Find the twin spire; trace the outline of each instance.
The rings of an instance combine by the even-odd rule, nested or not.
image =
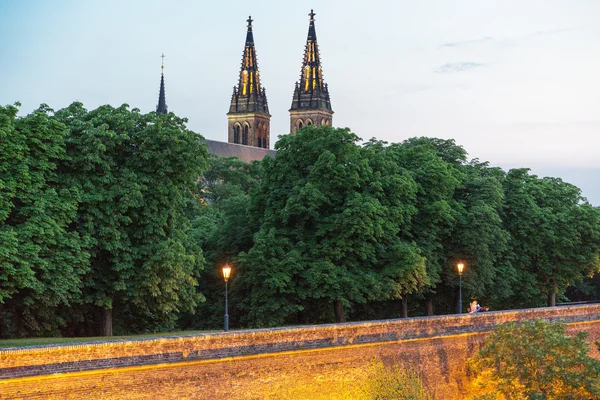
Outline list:
[[[238,82],[233,91],[228,115],[228,141],[232,143],[265,148],[270,148],[270,117],[265,88],[261,86],[261,82],[253,33],[252,18],[247,19],[247,31]],[[297,130],[309,125],[322,126],[331,126],[333,113],[327,84],[324,83],[315,25],[315,14],[312,9],[309,15],[309,26],[300,78],[295,84],[292,102],[290,110],[290,133],[295,134]],[[167,114],[164,81],[164,53],[163,58],[159,99],[156,110],[157,114]]]

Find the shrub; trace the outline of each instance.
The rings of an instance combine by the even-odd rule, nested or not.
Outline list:
[[[566,336],[564,324],[547,322],[543,320],[502,324],[486,340],[482,348],[468,363],[469,370],[477,375],[472,383],[481,390],[479,399],[540,399],[551,400],[555,399],[568,400],[600,398],[600,362],[588,356],[589,347],[585,340],[587,333],[581,331],[573,337]]]

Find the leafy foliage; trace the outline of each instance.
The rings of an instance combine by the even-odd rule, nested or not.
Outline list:
[[[477,375],[474,384],[488,393],[485,398],[520,399],[559,399],[568,400],[598,398],[600,394],[600,362],[588,356],[589,347],[585,341],[587,335],[584,331],[571,338],[565,334],[565,325],[558,323],[550,323],[543,320],[500,325],[486,340],[483,347],[469,362],[469,369]]]
[[[262,225],[254,237],[254,247],[239,258],[245,273],[240,278],[248,293],[244,308],[250,325],[269,326],[290,323],[314,301],[336,304],[337,320],[343,320],[341,305],[396,298],[416,290],[427,282],[424,260],[414,245],[401,240],[399,234],[408,224],[416,210],[412,204],[416,189],[414,181],[380,148],[357,146],[358,137],[345,129],[307,127],[297,134],[282,137],[277,145],[278,153],[275,159],[267,158],[263,163],[263,178],[256,192],[254,211]]]
[[[510,246],[506,258],[514,267],[518,275],[517,298],[512,302],[522,305],[538,305],[544,294],[552,296],[581,281],[584,276],[590,276],[599,269],[600,243],[600,210],[582,202],[579,189],[557,178],[539,178],[534,175],[530,175],[526,169],[515,169],[508,172],[504,185],[506,200],[503,212],[503,223],[511,235]]]
[[[106,309],[118,308],[130,318],[136,315],[143,316],[145,324],[171,320],[175,312],[193,308],[202,298],[195,288],[199,271],[203,265],[202,250],[197,244],[187,239],[189,224],[183,213],[184,202],[206,163],[206,151],[199,142],[197,135],[185,128],[185,121],[170,114],[160,117],[153,113],[144,115],[134,108],[131,112],[126,104],[116,109],[106,105],[88,113],[79,102],[55,113],[54,119],[65,124],[70,131],[65,140],[68,158],[58,167],[64,185],[76,188],[81,195],[76,222],[78,230],[86,239],[86,247],[90,253],[90,273],[85,276],[83,293],[85,302]]]
[[[209,166],[199,184],[197,195],[202,198],[202,204],[186,207],[186,213],[191,221],[194,240],[202,247],[209,267],[201,275],[198,288],[206,297],[207,301],[199,304],[193,313],[187,313],[181,316],[179,326],[186,329],[212,329],[222,327],[224,283],[220,268],[227,262],[235,262],[239,253],[248,250],[252,247],[252,236],[257,230],[257,221],[253,221],[249,211],[251,204],[250,192],[257,187],[261,173],[260,164],[255,162],[249,165],[234,158],[219,158],[212,155],[209,159]],[[232,305],[242,301],[238,283],[235,278],[240,270],[236,267],[231,289]],[[239,314],[234,306],[230,313],[232,325],[238,325]]]
[[[16,118],[17,107],[0,107],[0,316],[0,336],[25,336],[55,333],[64,324],[64,320],[56,315],[59,307],[73,306],[81,300],[81,277],[88,272],[88,254],[74,223],[80,193],[77,188],[61,186],[56,165],[66,159],[64,141],[67,131],[64,125],[51,119],[48,114],[51,110],[45,105],[24,118]]]
[[[476,160],[468,160],[466,150],[452,140],[420,137],[389,145],[374,139],[361,146],[358,137],[347,129],[311,126],[279,140],[277,157],[247,164],[233,158],[209,157],[198,136],[185,127],[186,120],[172,115],[143,114],[127,105],[86,110],[79,102],[55,113],[44,104],[30,115],[17,118],[17,107],[0,107],[0,333],[1,337],[50,334],[95,335],[99,324],[109,325],[111,312],[118,332],[154,331],[173,328],[215,329],[222,323],[224,285],[220,268],[227,261],[235,266],[230,284],[232,327],[263,326],[397,317],[410,299],[426,302],[426,313],[454,313],[458,302],[457,261],[464,261],[463,298],[473,297],[496,309],[542,305],[558,298],[590,299],[600,292],[597,276],[600,264],[600,210],[586,203],[577,188],[556,178],[539,178],[523,168],[506,172]],[[419,315],[424,312],[411,305],[410,314]]]

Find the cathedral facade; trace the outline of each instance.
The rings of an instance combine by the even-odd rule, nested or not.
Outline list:
[[[247,31],[237,85],[234,86],[227,118],[228,126],[227,143],[206,140],[210,152],[222,156],[237,156],[245,161],[262,158],[267,155],[273,155],[274,151],[270,150],[270,116],[265,87],[262,86],[253,34],[252,17],[247,19]],[[300,79],[295,83],[290,110],[290,133],[294,134],[305,126],[331,126],[333,113],[327,84],[324,82],[315,25],[315,13],[311,9],[308,32],[300,74]],[[164,83],[164,74],[161,74],[161,81],[157,113],[167,113]]]

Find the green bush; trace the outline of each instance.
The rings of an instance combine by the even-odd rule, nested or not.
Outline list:
[[[536,321],[502,324],[489,336],[480,350],[468,363],[468,369],[476,375],[473,383],[480,391],[478,399],[508,399],[583,400],[600,398],[600,362],[588,356],[589,347],[585,340],[587,333],[581,331],[572,337],[566,335],[564,324],[541,320]]]

